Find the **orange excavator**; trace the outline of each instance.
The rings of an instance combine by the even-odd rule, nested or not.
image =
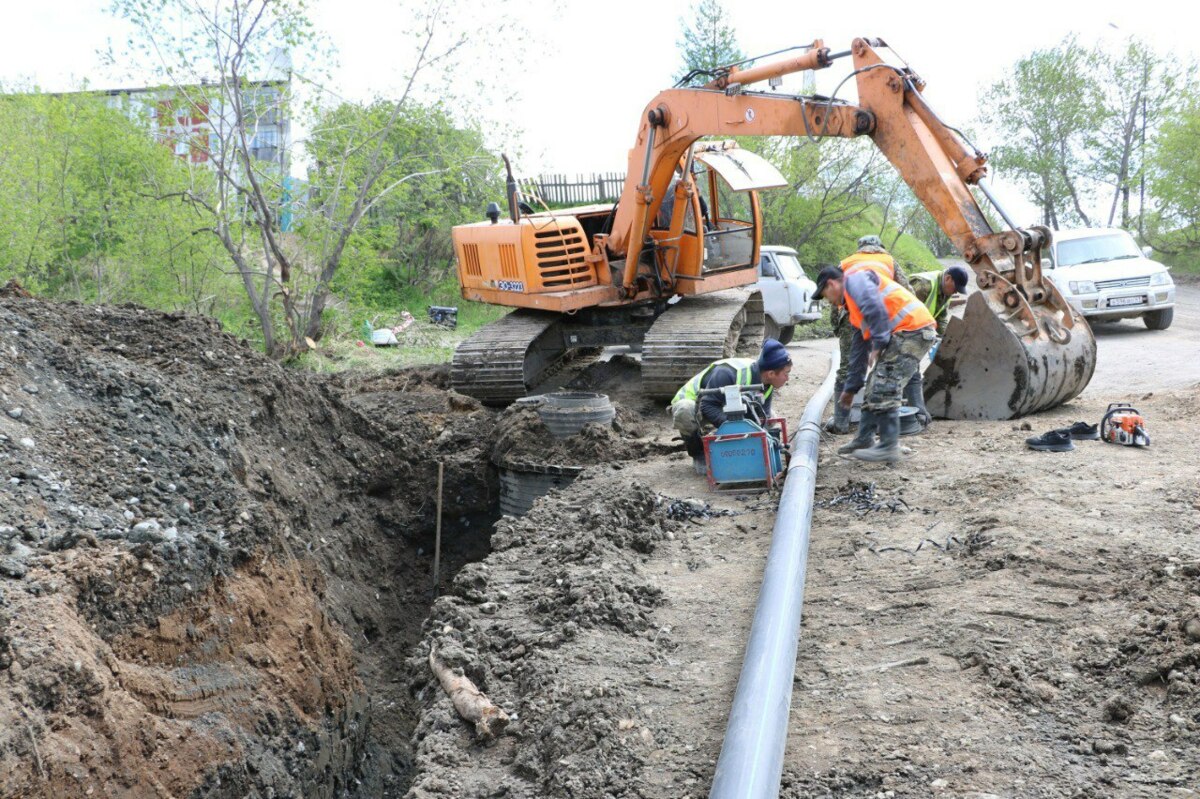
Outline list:
[[[831,53],[819,39],[801,55],[766,65],[721,68],[706,85],[663,90],[646,108],[630,158],[623,191],[617,203],[535,213],[525,206],[509,169],[507,220],[496,203],[489,206],[489,221],[454,227],[453,234],[463,298],[516,308],[463,342],[454,355],[451,372],[454,388],[490,404],[503,404],[521,397],[572,350],[622,344],[641,346],[643,391],[654,397],[670,397],[685,380],[716,358],[757,353],[765,326],[761,295],[743,288],[756,282],[762,224],[757,191],[785,184],[781,175],[766,161],[731,142],[700,140],[712,136],[871,137],[975,271],[978,292],[971,293],[962,319],[953,319],[925,377],[927,406],[933,415],[948,418],[1005,419],[1056,406],[1078,395],[1090,380],[1096,361],[1095,341],[1088,326],[1042,274],[1042,250],[1051,239],[1046,228],[1018,229],[987,187],[986,157],[938,117],[922,96],[924,81],[908,67],[888,64],[877,53],[886,43],[859,37],[847,52]],[[822,69],[851,56],[859,103],[749,89],[753,84],[808,70]],[[970,187],[983,191],[1010,229],[993,231]]]

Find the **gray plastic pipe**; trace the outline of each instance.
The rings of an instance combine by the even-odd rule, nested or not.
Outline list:
[[[797,434],[792,438],[792,455],[778,510],[756,611],[709,799],[776,799],[780,786],[801,618],[812,512],[821,416],[831,396],[839,361],[839,350],[835,345],[831,352],[829,373],[804,410]]]

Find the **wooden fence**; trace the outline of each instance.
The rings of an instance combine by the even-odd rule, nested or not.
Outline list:
[[[572,181],[565,175],[541,175],[535,181],[538,193],[546,203],[560,205],[573,205],[614,201],[619,198],[624,185],[625,175],[618,173],[593,173],[590,177],[579,175]]]

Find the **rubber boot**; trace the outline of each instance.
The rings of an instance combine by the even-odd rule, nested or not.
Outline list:
[[[875,446],[854,451],[852,455],[857,459],[870,462],[897,462],[904,456],[898,443],[899,431],[899,409],[896,408],[881,414],[876,414],[876,423],[879,435],[879,441]]]
[[[923,428],[929,425],[931,418],[926,407],[923,395],[923,382],[919,373],[905,385],[904,394],[904,401],[906,406],[917,408],[917,418]]]
[[[872,447],[875,443],[875,433],[877,425],[877,417],[874,412],[862,409],[857,435],[850,442],[838,448],[838,454],[850,454],[862,449]]]
[[[838,401],[840,395],[842,390],[842,384],[835,383],[833,391],[833,413],[823,426],[823,431],[833,434],[845,434],[849,432],[849,410],[843,409]]]
[[[700,476],[707,476],[707,466],[703,443],[699,433],[693,433],[684,437],[685,450],[691,456],[693,463],[693,469],[696,474]]]

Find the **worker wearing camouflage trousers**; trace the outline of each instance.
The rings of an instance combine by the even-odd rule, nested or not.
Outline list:
[[[898,443],[899,415],[903,392],[911,381],[920,381],[919,363],[937,339],[934,320],[922,302],[906,289],[875,270],[849,271],[831,267],[822,270],[817,279],[817,295],[847,312],[849,322],[856,330],[846,380],[837,404],[848,412],[854,394],[866,384],[858,435],[838,451],[866,461],[893,462],[900,459],[902,451]],[[868,377],[867,368],[873,361],[874,367]]]
[[[880,275],[896,282],[906,289],[910,289],[910,284],[903,270],[896,267],[893,257],[886,251],[878,235],[865,235],[858,240],[856,252],[842,261],[838,267],[845,275],[862,270],[873,271]],[[846,381],[854,339],[858,332],[850,323],[847,311],[843,308],[833,307],[831,314],[833,330],[839,341],[840,359],[839,368],[835,379],[834,394],[839,396]],[[844,434],[850,430],[850,410],[835,402],[832,416],[823,427],[829,433]]]
[[[831,311],[832,329],[839,342],[840,359],[834,386],[834,397],[839,396],[847,378],[851,350],[856,332],[855,328],[850,324],[847,312],[843,308],[833,307]],[[849,431],[849,410],[843,409],[835,402],[833,415],[826,423],[824,428],[827,432],[843,434]]]

